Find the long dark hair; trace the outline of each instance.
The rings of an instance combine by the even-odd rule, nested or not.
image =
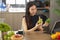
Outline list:
[[[29,8],[33,6],[34,5],[36,5],[35,2],[28,2],[26,6],[26,10],[25,17],[27,25],[28,26],[32,26],[31,18],[30,15]]]

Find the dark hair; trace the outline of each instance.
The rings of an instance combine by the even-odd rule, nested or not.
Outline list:
[[[29,15],[30,16],[29,8],[33,6],[34,5],[36,5],[35,2],[28,2],[26,5],[26,12],[25,16]]]
[[[30,15],[29,8],[33,6],[34,5],[36,5],[35,2],[28,2],[26,6],[26,10],[25,17],[27,25],[27,26],[32,26],[31,18]],[[31,25],[29,25],[29,24],[30,24]]]

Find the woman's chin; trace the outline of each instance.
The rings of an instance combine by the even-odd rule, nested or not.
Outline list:
[[[34,16],[36,14],[31,15]]]

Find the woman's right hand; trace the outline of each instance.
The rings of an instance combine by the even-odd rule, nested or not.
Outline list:
[[[35,25],[37,28],[43,25],[41,24],[36,23],[36,25]]]
[[[37,22],[35,26],[38,28],[39,24]]]
[[[37,30],[38,29],[41,31],[43,31],[42,24],[40,24],[36,23]]]

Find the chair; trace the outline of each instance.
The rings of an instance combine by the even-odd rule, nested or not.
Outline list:
[[[53,33],[60,32],[60,21],[59,21],[55,22],[55,23],[51,31],[51,33]]]

